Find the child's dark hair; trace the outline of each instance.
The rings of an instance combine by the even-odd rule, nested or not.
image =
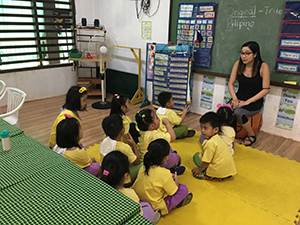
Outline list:
[[[226,106],[221,106],[217,111],[217,113],[220,117],[222,124],[222,125],[226,125],[231,126],[236,132],[237,119],[233,112],[233,111],[230,107]]]
[[[56,128],[56,142],[59,148],[66,148],[79,147],[81,150],[81,147],[78,142],[79,142],[79,129],[80,125],[77,119],[71,117],[71,118],[66,117],[65,119],[59,122]]]
[[[62,107],[72,111],[82,111],[86,109],[81,110],[81,97],[82,97],[87,94],[87,91],[85,87],[73,86],[68,90],[66,97],[66,99],[65,103]]]
[[[222,132],[222,127],[221,129],[222,123],[221,118],[218,113],[216,113],[211,111],[206,113],[200,118],[199,122],[202,123],[210,123],[210,125],[214,128],[218,127],[219,128],[219,132],[217,133],[221,134]]]
[[[103,119],[102,123],[102,127],[106,135],[110,137],[112,139],[116,138],[120,133],[123,128],[123,121],[119,114],[113,114]]]
[[[151,109],[144,109],[142,110],[137,112],[136,116],[135,117],[136,123],[131,123],[130,126],[129,132],[136,143],[138,143],[138,138],[140,135],[136,128],[136,124],[137,125],[140,131],[147,131],[150,124],[153,123],[153,119],[152,116],[153,110]]]
[[[105,182],[111,186],[115,188],[120,182],[125,174],[128,172],[129,174],[129,164],[128,157],[124,154],[119,151],[113,151],[109,153],[104,157],[101,165],[102,175],[100,179]]]
[[[115,94],[113,98],[112,97],[111,108],[110,115],[115,114],[121,115],[119,116],[125,115],[125,114],[121,108],[123,106],[127,107],[125,106],[127,99],[129,99],[129,97],[128,96]]]
[[[170,146],[168,142],[166,140],[162,139],[156,139],[150,143],[147,149],[148,149],[148,151],[145,155],[144,158],[145,174],[150,175],[148,174],[150,167],[151,166],[155,165],[159,166],[161,165],[164,158],[169,155],[170,150]]]
[[[158,97],[158,101],[162,107],[165,107],[168,102],[170,102],[171,98],[172,98],[172,94],[169,92],[162,92],[158,95],[157,99]]]

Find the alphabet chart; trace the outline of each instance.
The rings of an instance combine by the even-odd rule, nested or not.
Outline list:
[[[194,56],[195,60],[193,64],[199,66],[210,67],[211,59],[211,55],[213,43],[213,39],[215,23],[216,13],[216,3],[212,2],[207,3],[185,3],[179,4],[179,8],[177,26],[177,44],[189,45],[194,47]]]

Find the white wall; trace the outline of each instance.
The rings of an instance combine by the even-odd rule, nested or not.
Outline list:
[[[141,86],[145,87],[145,66],[146,50],[145,52],[146,43],[150,43],[154,42],[159,43],[168,43],[168,32],[170,0],[160,0],[159,8],[156,14],[151,19],[144,14],[142,14],[141,18],[137,20],[136,11],[136,0],[75,0],[76,8],[76,15],[77,23],[81,23],[81,18],[83,17],[87,18],[87,23],[92,25],[95,18],[99,19],[101,25],[104,25],[108,35],[110,35],[117,41],[118,45],[123,46],[141,48],[142,67],[141,72]],[[133,55],[129,49],[123,49],[119,48],[118,53],[118,57],[108,64],[109,68],[129,73],[138,74],[138,65]],[[145,40],[141,39],[141,20],[152,20],[152,40]],[[159,0],[151,0],[151,4],[150,15],[156,10]],[[138,1],[139,6],[141,1]]]
[[[22,90],[27,94],[26,101],[56,96],[65,94],[70,87],[71,86],[76,84],[75,74],[72,70],[72,67],[61,67],[57,68],[45,69],[37,70],[33,70],[24,72],[8,73],[0,73],[0,79],[4,81],[7,87],[14,87],[18,88]],[[2,106],[4,104],[1,100]]]
[[[281,97],[282,89],[281,87],[271,86],[270,93],[266,97],[263,110],[263,125],[261,129],[263,131],[295,140],[300,141],[300,125],[298,121],[300,121],[300,101],[298,101],[297,110],[294,121],[294,125],[291,131],[275,127],[279,105]],[[223,99],[225,90],[226,79],[224,78],[216,77],[215,81],[215,85],[213,98],[212,109],[209,110],[200,106],[201,94],[203,75],[201,74],[194,74],[194,80],[193,93],[192,104],[190,107],[191,111],[202,115],[209,111],[216,111],[217,109],[216,105],[219,103],[223,103]]]

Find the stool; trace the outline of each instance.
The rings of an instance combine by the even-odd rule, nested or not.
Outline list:
[[[252,128],[256,136],[259,131],[263,123],[262,114],[261,112],[260,112],[256,114],[248,117],[246,118],[250,121],[251,125]],[[241,125],[237,123],[237,125],[236,130],[237,130],[236,134],[236,138],[240,138],[243,139],[248,135],[246,131]]]

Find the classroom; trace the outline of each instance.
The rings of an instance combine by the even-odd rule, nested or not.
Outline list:
[[[148,45],[167,46],[169,41],[176,45],[179,34],[180,20],[179,16],[180,4],[188,6],[202,3],[215,4],[215,15],[213,23],[213,39],[209,54],[209,66],[192,65],[190,89],[189,113],[186,117],[187,125],[196,131],[195,137],[176,140],[169,145],[181,156],[181,164],[187,168],[183,175],[178,176],[179,183],[185,184],[194,197],[188,205],[162,216],[158,224],[181,224],[185,222],[189,224],[298,224],[300,207],[298,189],[300,182],[296,175],[300,165],[300,156],[297,152],[300,145],[300,105],[299,101],[300,73],[291,71],[278,62],[278,49],[285,7],[285,3],[296,1],[270,0],[263,1],[255,0],[250,1],[242,0],[231,1],[177,0],[55,0],[56,5],[65,1],[75,10],[72,19],[75,26],[60,28],[62,34],[68,29],[82,28],[83,17],[89,26],[93,28],[96,19],[106,31],[106,35],[113,37],[119,47],[117,54],[113,59],[105,64],[107,98],[110,102],[115,93],[128,95],[132,97],[141,89],[140,97],[133,105],[129,117],[134,122],[136,112],[146,108],[152,108],[155,82],[147,74],[149,70]],[[216,112],[218,103],[225,104],[225,96],[229,77],[234,64],[240,57],[241,46],[248,41],[256,41],[259,45],[262,58],[270,70],[270,89],[264,100],[262,112],[262,124],[255,143],[250,148],[240,144],[242,140],[236,143],[233,157],[237,170],[237,175],[222,182],[217,181],[197,180],[190,171],[194,168],[193,155],[201,150],[199,118],[210,111]],[[99,195],[89,190],[89,185],[106,189],[107,187],[79,170],[74,166],[48,152],[48,140],[53,122],[59,113],[69,88],[77,84],[78,77],[88,78],[97,74],[95,63],[69,61],[67,56],[63,65],[42,66],[33,68],[15,68],[6,71],[7,65],[4,60],[0,60],[0,79],[6,83],[6,87],[14,87],[26,92],[26,99],[19,116],[23,132],[7,125],[17,135],[13,138],[24,138],[28,144],[35,138],[37,143],[33,149],[43,148],[43,152],[55,161],[56,165],[64,170],[73,169],[74,176],[82,177],[85,181],[81,185],[85,193],[95,197],[92,202],[91,213],[86,209],[79,215],[70,209],[67,210],[73,223],[89,224],[88,220],[82,219],[87,215],[101,224],[149,224],[146,220],[136,215],[138,210],[132,201],[118,193],[116,201],[122,201],[122,208],[126,208],[125,202],[130,208],[121,212],[118,219],[118,202],[109,206],[113,212],[106,218],[104,212],[98,212],[101,218],[97,221],[97,216],[91,214],[97,211],[97,200],[101,202],[104,194]],[[97,101],[102,101],[100,95],[87,97],[87,111],[79,112],[82,119],[84,136],[83,142],[89,155],[99,154],[99,149],[104,133],[101,126],[102,120],[109,115],[110,110],[93,109],[91,105]],[[80,43],[75,40],[80,36],[91,38],[98,31],[86,32],[79,30],[67,34],[74,37],[74,46],[86,54],[88,50],[88,41]],[[292,121],[288,128],[279,125],[283,99],[287,105],[293,105]],[[203,107],[203,95],[209,79],[212,85],[209,107]],[[0,199],[4,200],[12,184],[6,180],[0,186]],[[72,177],[55,173],[64,180],[59,187],[72,184]],[[0,42],[7,42],[4,24],[0,22]],[[18,221],[0,214],[0,223],[7,224],[9,220],[22,223],[21,215]],[[37,185],[40,181],[30,170],[26,176]],[[32,211],[30,216],[26,216],[27,223],[35,224],[39,220],[31,219],[36,214]],[[291,52],[299,54],[300,50],[299,46],[294,50],[283,52],[287,58]],[[2,208],[18,216],[16,211],[7,210],[15,202],[11,202]],[[276,150],[275,140],[282,143],[288,143],[286,147],[280,144],[280,152]],[[144,11],[140,8],[142,2],[152,5]],[[50,206],[49,217],[54,215],[55,203]],[[68,217],[60,209],[62,220],[68,223]],[[299,59],[290,68],[300,68]],[[43,169],[52,170],[47,163],[43,162]],[[27,180],[18,175],[15,180],[19,182]],[[44,126],[35,131],[36,126],[44,121]],[[43,180],[46,180],[46,170],[41,172]],[[9,173],[2,178],[8,180],[13,174]],[[6,103],[0,102],[0,113]],[[3,0],[3,4],[11,4],[11,0]],[[44,221],[58,223],[59,219]],[[47,211],[41,210],[36,213],[42,215]],[[55,104],[55,111],[47,104]],[[279,71],[278,68],[286,68],[287,72]],[[41,110],[37,104],[41,104],[46,107]],[[2,10],[0,16],[5,17],[6,13]],[[267,137],[268,142],[262,141],[263,137]],[[85,121],[90,121],[89,125],[85,126]],[[71,195],[66,194],[61,197],[66,198]],[[295,40],[300,41],[299,31],[298,36]],[[44,0],[35,0],[43,4]],[[4,54],[0,46],[0,55]],[[32,153],[32,157],[41,157]],[[76,222],[76,216],[82,220]],[[3,152],[0,159],[5,159]],[[39,118],[37,123],[33,118]],[[74,194],[80,189],[74,189]],[[185,149],[193,150],[188,153]],[[29,107],[33,107],[32,113]]]

